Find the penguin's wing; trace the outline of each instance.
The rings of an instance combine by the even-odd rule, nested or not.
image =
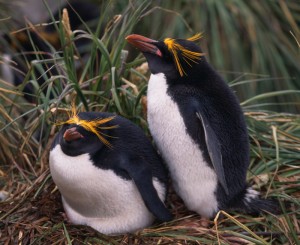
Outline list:
[[[212,163],[217,175],[219,181],[224,189],[226,194],[228,195],[229,193],[224,171],[224,167],[222,161],[222,157],[220,144],[218,139],[214,131],[211,127],[206,117],[200,113],[196,111],[196,115],[200,120],[204,131],[206,144],[209,154]]]
[[[168,209],[167,209],[162,201],[161,201],[155,188],[153,185],[152,179],[153,179],[151,167],[149,165],[144,159],[141,158],[137,159],[130,159],[130,161],[122,161],[122,167],[128,174],[132,178],[138,189],[146,206],[152,214],[160,220],[165,222],[171,220],[172,216]]]

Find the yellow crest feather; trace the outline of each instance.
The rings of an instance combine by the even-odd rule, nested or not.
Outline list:
[[[187,75],[182,66],[181,62],[182,60],[186,63],[191,67],[193,65],[189,62],[197,63],[200,57],[204,55],[204,53],[197,52],[191,51],[176,42],[176,40],[171,38],[167,38],[163,40],[168,49],[173,55],[176,67],[178,70],[181,76],[186,75]],[[197,33],[197,34],[187,39],[189,41],[195,41],[199,40],[202,36],[202,34],[201,33]]]
[[[100,126],[114,119],[115,117],[116,116],[112,116],[107,118],[98,118],[91,120],[86,120],[80,119],[76,110],[76,107],[74,103],[72,103],[71,114],[71,116],[69,113],[69,119],[66,121],[57,123],[57,125],[70,124],[75,124],[82,127],[86,130],[93,133],[99,138],[101,142],[105,144],[107,147],[112,148],[112,146],[108,140],[104,138],[106,137],[113,137],[108,135],[101,132],[101,130],[112,129],[119,127],[117,126],[119,125],[109,126]]]
[[[198,33],[193,36],[187,39],[187,40],[195,42],[196,41],[201,39],[202,37],[202,33]]]

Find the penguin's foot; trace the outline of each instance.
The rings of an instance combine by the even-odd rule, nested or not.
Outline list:
[[[60,213],[63,218],[64,222],[68,223],[72,223],[71,222],[66,213],[64,212],[62,212]]]
[[[212,223],[210,219],[201,217],[199,222],[200,226],[205,228],[209,228],[209,227]]]
[[[201,228],[208,228],[212,226],[213,224],[213,222],[209,219],[205,218],[202,218],[198,219],[189,219],[183,220],[177,225],[184,226],[191,228],[196,228],[194,229]]]

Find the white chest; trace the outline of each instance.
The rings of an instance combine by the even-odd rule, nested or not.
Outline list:
[[[93,165],[89,158],[88,154],[72,157],[65,155],[62,151],[59,144],[50,152],[50,169],[52,177],[61,192],[65,210],[72,223],[79,224],[86,224],[103,233],[107,234],[127,232],[135,231],[151,224],[153,220],[153,216],[146,207],[136,186],[132,180],[125,180],[118,176],[111,170],[103,170]],[[165,192],[164,188],[158,180],[153,179],[154,186],[158,192],[160,199],[164,201]]]
[[[93,165],[88,154],[85,154],[74,157],[67,156],[62,151],[60,145],[57,145],[52,151],[50,155],[50,168],[52,177],[59,189],[66,202],[80,213],[89,217],[110,216],[112,213],[121,212],[122,206],[120,202],[122,198],[126,198],[123,193],[135,194],[139,198],[139,194],[135,188],[133,181],[128,181],[118,176],[111,170],[103,170]]]
[[[160,73],[155,75],[152,74],[149,81],[147,98],[148,104],[148,121],[150,130],[155,142],[167,164],[171,175],[175,190],[181,196],[188,208],[197,212],[203,216],[211,216],[217,209],[217,201],[214,193],[217,185],[217,178],[215,173],[207,164],[204,160],[202,153],[198,146],[194,143],[191,137],[186,133],[186,127],[179,111],[178,106],[167,93],[167,84],[164,75]]]

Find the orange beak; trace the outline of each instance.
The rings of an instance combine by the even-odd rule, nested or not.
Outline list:
[[[142,52],[145,52],[155,54],[161,57],[162,57],[162,53],[161,52],[154,44],[155,43],[159,42],[158,41],[151,39],[145,37],[140,35],[134,34],[132,34],[126,37],[126,39],[127,41],[138,49]]]
[[[67,129],[64,134],[63,137],[65,141],[69,142],[79,139],[84,137],[77,131],[76,127],[72,127],[74,128]]]

